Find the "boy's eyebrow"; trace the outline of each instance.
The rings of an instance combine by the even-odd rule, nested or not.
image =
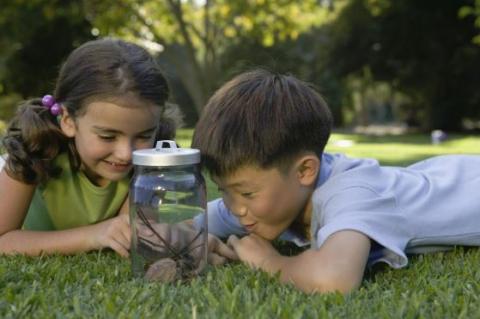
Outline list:
[[[227,185],[222,185],[222,188],[227,188],[241,186],[243,185],[243,182],[233,182],[235,183],[225,184]],[[220,187],[221,183],[217,180],[214,179],[216,178],[212,178],[212,181]]]
[[[250,185],[248,180],[242,180],[238,181],[235,181],[231,183],[223,185],[222,184],[222,188],[231,188],[248,186],[252,186],[254,185]],[[212,181],[220,187],[221,183],[221,181],[214,177],[212,177]]]
[[[229,184],[227,184],[226,187],[230,188],[247,187],[252,187],[255,185],[248,182],[250,181],[238,181],[240,182],[236,182]]]
[[[123,133],[122,131],[116,130],[111,128],[99,126],[93,126],[93,129],[107,133]],[[155,127],[153,127],[138,133],[138,134],[142,134],[151,132],[155,130],[156,129],[156,125]]]
[[[244,183],[242,182],[236,182],[234,183],[228,184],[225,186],[231,188],[234,187],[243,186]]]

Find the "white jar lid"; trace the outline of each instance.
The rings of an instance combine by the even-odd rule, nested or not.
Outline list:
[[[198,149],[184,148],[178,148],[175,142],[170,140],[162,140],[156,142],[156,147],[151,149],[144,149],[133,151],[133,165],[152,166],[176,166],[194,164],[200,163],[200,152]]]

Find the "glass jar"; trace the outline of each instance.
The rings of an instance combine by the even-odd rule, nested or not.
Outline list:
[[[134,175],[130,185],[130,224],[132,237],[130,250],[133,274],[137,276],[144,276],[150,280],[165,282],[189,279],[201,273],[207,264],[207,237],[206,196],[205,182],[200,170],[200,150],[185,148],[177,148],[175,141],[158,141],[155,148],[138,150],[133,152]],[[204,214],[203,224],[194,226],[192,218],[199,214]]]

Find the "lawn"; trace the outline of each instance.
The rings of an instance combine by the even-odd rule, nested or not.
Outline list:
[[[400,270],[381,268],[368,271],[361,288],[346,296],[338,294],[316,295],[304,294],[287,285],[280,285],[275,278],[271,278],[263,273],[251,271],[239,263],[210,269],[206,274],[187,283],[166,285],[146,282],[131,277],[129,260],[122,259],[111,252],[96,252],[74,256],[56,256],[32,258],[19,256],[12,257],[0,256],[0,318],[9,318],[217,318],[456,318],[480,318],[480,249],[457,248],[451,252],[412,257],[408,266]],[[480,153],[480,137],[451,136],[448,142],[440,145],[430,145],[428,136],[416,135],[385,137],[370,137],[334,133],[327,151],[345,153],[354,157],[375,157],[387,165],[405,165],[432,155],[451,153]],[[178,133],[178,141],[183,146],[188,146],[191,133],[188,129]],[[217,196],[216,188],[209,182],[208,186],[210,199]]]

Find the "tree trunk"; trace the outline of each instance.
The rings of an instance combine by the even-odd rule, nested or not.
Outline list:
[[[184,85],[194,104],[193,107],[199,116],[208,98],[208,93],[204,88],[209,86],[205,82],[205,76],[199,72],[197,68],[195,68],[193,63],[188,58],[183,47],[179,45],[170,45],[165,47],[164,51],[162,53],[166,60],[174,65],[180,79]]]

